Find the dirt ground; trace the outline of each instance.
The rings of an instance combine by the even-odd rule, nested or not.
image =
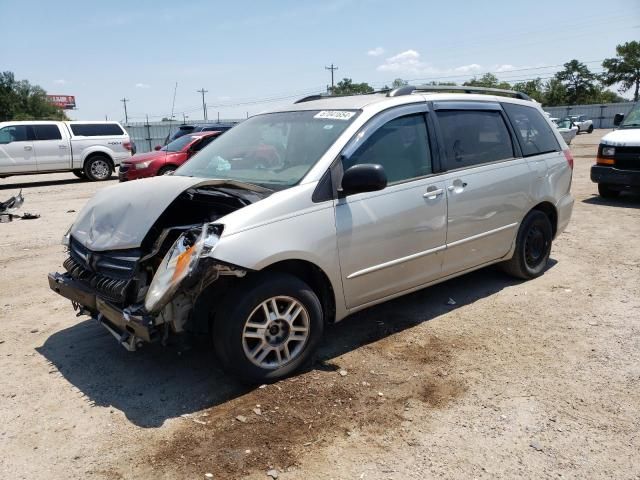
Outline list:
[[[8,178],[0,181],[0,200],[24,188],[25,210],[41,214],[41,218],[0,225],[0,479],[155,479],[240,478],[265,479],[272,468],[280,479],[573,478],[640,478],[640,197],[626,194],[614,202],[599,199],[588,175],[602,130],[574,140],[575,168],[573,190],[576,202],[571,224],[553,245],[551,266],[543,276],[531,282],[517,282],[491,267],[370,309],[330,328],[313,369],[288,380],[261,388],[248,388],[222,373],[207,344],[185,353],[154,345],[129,354],[105,331],[86,317],[76,318],[69,302],[49,291],[46,273],[60,268],[65,256],[59,241],[83,204],[104,184],[82,183],[70,174]]]

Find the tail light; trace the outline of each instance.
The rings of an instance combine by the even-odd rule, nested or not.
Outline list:
[[[563,151],[563,152],[567,162],[570,168],[573,170],[574,166],[574,160],[570,149],[567,149]]]
[[[123,144],[122,144],[125,149],[130,151],[132,150],[132,146],[131,142],[123,142]]]

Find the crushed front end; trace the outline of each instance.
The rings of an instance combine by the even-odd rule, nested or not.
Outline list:
[[[211,284],[222,276],[243,277],[247,272],[242,268],[220,262],[212,255],[225,227],[215,221],[228,213],[265,197],[252,192],[243,192],[233,189],[194,188],[184,192],[171,203],[149,230],[138,248],[93,251],[76,239],[72,228],[63,241],[67,248],[69,256],[63,263],[64,273],[50,273],[48,277],[50,289],[70,300],[78,315],[88,315],[100,323],[128,350],[132,351],[146,342],[166,341],[170,335],[182,333],[191,319],[199,295]]]

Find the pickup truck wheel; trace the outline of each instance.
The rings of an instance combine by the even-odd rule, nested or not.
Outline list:
[[[157,176],[167,175],[167,174],[176,170],[176,167],[172,165],[167,165],[158,170]]]
[[[620,194],[619,190],[612,189],[610,185],[606,184],[599,183],[598,186],[598,190],[599,194],[602,198],[611,199],[617,198]]]
[[[594,128],[593,125],[590,125],[587,130],[587,134],[588,132],[589,134],[593,132]]]
[[[512,276],[523,279],[531,279],[542,275],[549,259],[553,237],[551,224],[548,218],[543,212],[537,210],[533,210],[527,214],[521,224],[516,239],[515,251],[513,257],[502,264],[503,270]]]
[[[77,178],[82,179],[86,179],[86,176],[83,170],[79,169],[75,169],[77,170],[73,170],[72,172]]]
[[[324,326],[321,303],[316,295],[308,285],[296,277],[281,273],[271,272],[263,274],[257,273],[253,279],[248,279],[240,293],[231,296],[216,314],[212,333],[216,352],[225,369],[234,373],[244,380],[253,383],[274,382],[291,374],[310,360],[322,336]]]
[[[92,181],[103,181],[109,179],[114,171],[110,160],[108,157],[101,155],[97,155],[91,157],[85,161],[84,172],[87,178]]]

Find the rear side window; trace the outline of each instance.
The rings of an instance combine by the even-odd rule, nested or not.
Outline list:
[[[424,176],[432,173],[432,163],[424,115],[417,114],[397,118],[390,121],[374,132],[354,153],[350,158],[343,160],[343,166],[345,170],[356,164],[378,164],[383,167],[389,183],[392,184]]]
[[[467,167],[508,159],[514,157],[512,141],[508,129],[500,112],[488,110],[442,110],[437,112],[438,121],[441,129],[448,160],[447,167],[453,169]]]
[[[535,108],[522,105],[503,103],[503,107],[509,117],[516,132],[524,157],[546,153],[560,151],[560,146],[549,124],[544,118],[540,112]]]
[[[71,124],[70,127],[74,135],[79,136],[117,136],[125,134],[120,126],[116,124]]]
[[[33,125],[36,140],[58,140],[62,139],[59,127],[53,124],[48,125]]]

